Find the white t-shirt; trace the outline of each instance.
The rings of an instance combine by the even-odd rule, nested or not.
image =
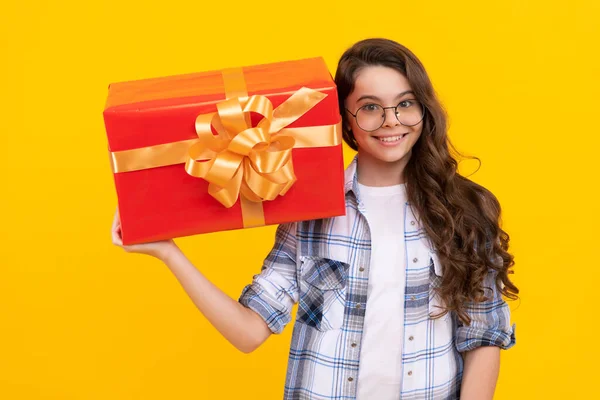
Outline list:
[[[399,400],[402,380],[402,349],[404,322],[405,266],[406,268],[404,241],[404,205],[407,200],[405,184],[383,187],[370,187],[359,184],[360,197],[365,207],[365,213],[371,232],[371,254],[364,330],[361,347],[357,394],[357,400]]]

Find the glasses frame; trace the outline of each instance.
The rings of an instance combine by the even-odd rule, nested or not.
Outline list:
[[[422,109],[422,115],[420,120],[414,124],[410,125],[405,124],[398,119],[398,106],[403,102],[408,100],[401,100],[396,106],[384,107],[381,105],[376,103],[372,103],[366,104],[362,106],[357,109],[356,113],[352,113],[349,109],[345,108],[348,113],[353,116],[355,120],[357,125],[365,132],[373,132],[381,128],[384,124],[387,117],[386,112],[387,109],[393,109],[395,110],[394,114],[397,120],[401,125],[410,127],[415,126],[422,122],[424,118],[425,114],[425,108],[421,102],[418,102]],[[359,111],[365,107],[371,105],[376,105],[380,107],[383,111],[383,116],[382,120],[381,125],[374,129],[370,130],[366,130],[362,128],[358,122],[357,116]],[[413,99],[417,102],[419,100]]]

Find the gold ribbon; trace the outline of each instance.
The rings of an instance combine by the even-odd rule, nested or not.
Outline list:
[[[195,177],[202,178],[209,182],[208,193],[227,207],[232,207],[240,197],[244,227],[265,225],[262,201],[271,200],[286,193],[296,180],[291,157],[293,148],[334,146],[341,143],[341,124],[300,128],[286,128],[324,99],[327,95],[318,91],[304,87],[300,89],[275,109],[268,97],[257,95],[248,97],[241,69],[230,69],[223,71],[227,100],[217,103],[217,112],[197,116],[195,125],[198,138],[160,145],[111,153],[113,172],[118,173],[183,163],[188,174]],[[250,116],[253,112],[264,117],[255,128],[251,126]],[[217,132],[216,136],[212,133],[213,129]]]

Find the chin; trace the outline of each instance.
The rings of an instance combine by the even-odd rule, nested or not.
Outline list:
[[[410,152],[402,151],[373,151],[369,152],[371,157],[379,161],[387,163],[395,163],[405,159],[410,155]]]

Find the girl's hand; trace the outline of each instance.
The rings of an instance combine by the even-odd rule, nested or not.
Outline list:
[[[123,245],[122,241],[120,216],[117,209],[113,222],[111,231],[113,244],[123,248],[126,252],[144,254],[152,256],[159,259],[164,260],[169,253],[178,248],[172,239],[148,243],[129,245]]]

